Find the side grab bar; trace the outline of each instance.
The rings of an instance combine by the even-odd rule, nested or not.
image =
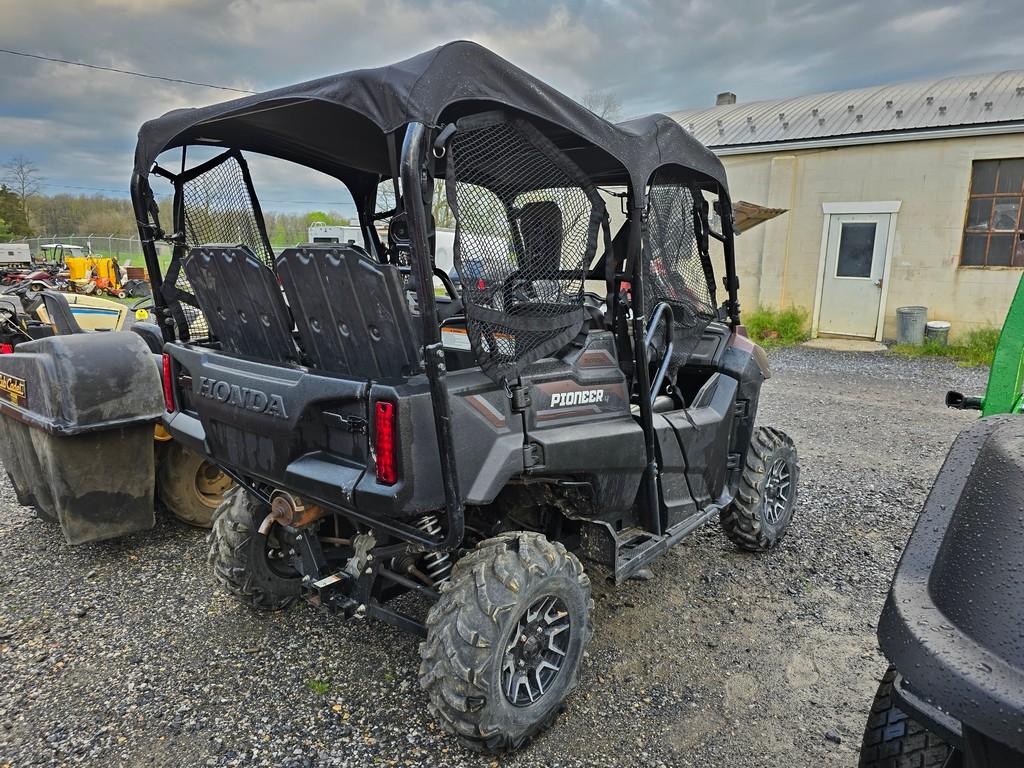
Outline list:
[[[674,345],[674,318],[671,306],[665,302],[661,302],[656,307],[649,323],[644,341],[646,350],[650,350],[660,323],[665,320],[665,352],[657,373],[651,386],[650,393],[650,399],[652,406],[662,385],[671,361]]]

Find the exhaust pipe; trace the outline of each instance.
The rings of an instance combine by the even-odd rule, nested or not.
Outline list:
[[[315,504],[306,504],[304,500],[284,491],[276,490],[271,496],[271,510],[259,527],[259,533],[266,535],[274,522],[284,526],[299,528],[311,524],[325,515],[327,511]]]
[[[959,392],[953,391],[948,391],[945,397],[945,403],[947,407],[960,410],[981,410],[983,405],[983,398],[972,396],[966,396]]]

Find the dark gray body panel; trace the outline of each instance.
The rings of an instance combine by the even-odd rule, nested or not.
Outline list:
[[[952,446],[899,563],[877,630],[881,649],[902,675],[910,701],[923,700],[925,708],[937,708],[969,728],[1024,754],[1024,596],[1024,480],[1024,419],[1019,416],[991,416],[965,429]],[[929,726],[928,714],[910,707]]]
[[[382,516],[406,517],[442,507],[444,500],[429,391],[424,375],[415,376],[400,384],[377,384],[316,373],[302,368],[261,364],[202,348],[171,344],[166,349],[175,361],[179,383],[189,387],[179,412],[166,416],[166,427],[189,447],[241,473],[313,498],[334,509],[357,507]],[[489,503],[512,476],[521,473],[523,464],[522,421],[511,416],[507,396],[479,371],[466,370],[448,376],[454,434],[461,468],[460,484],[468,504]],[[399,404],[397,441],[401,471],[399,481],[390,487],[376,483],[368,441],[373,403],[382,399]],[[258,391],[281,400],[278,414],[244,408],[244,392]],[[204,394],[204,380],[223,382],[243,397],[224,400]]]

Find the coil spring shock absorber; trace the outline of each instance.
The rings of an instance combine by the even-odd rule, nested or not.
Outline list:
[[[437,551],[425,554],[423,558],[425,572],[435,585],[439,585],[448,579],[452,570],[452,562],[448,552]],[[442,529],[436,514],[426,514],[416,522],[417,528],[430,535],[436,537],[441,535]]]

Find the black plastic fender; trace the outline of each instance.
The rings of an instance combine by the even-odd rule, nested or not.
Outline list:
[[[902,675],[908,703],[923,702],[914,714],[930,726],[927,710],[934,707],[963,725],[1024,753],[1024,457],[1024,419],[1020,416],[992,416],[964,429],[952,446],[899,563],[877,630],[881,649]]]

